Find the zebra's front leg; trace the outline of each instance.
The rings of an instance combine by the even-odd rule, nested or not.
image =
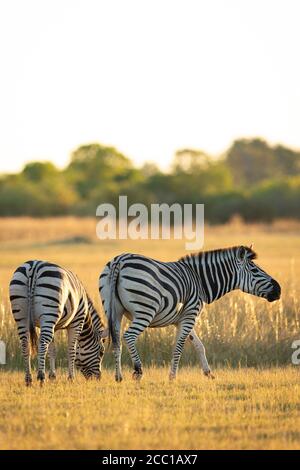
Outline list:
[[[26,333],[21,339],[21,348],[25,366],[25,382],[26,386],[31,386],[32,384],[31,363],[31,351],[29,337],[29,333]]]
[[[177,326],[177,331],[176,340],[174,348],[173,353],[171,364],[171,368],[169,378],[172,380],[176,378],[178,369],[179,363],[186,340],[194,325],[195,317],[193,319],[189,319],[185,321],[180,322]]]
[[[138,352],[136,346],[136,341],[138,337],[151,322],[151,317],[143,318],[142,320],[137,318],[133,320],[129,328],[124,334],[124,338],[126,342],[131,358],[134,367],[133,378],[138,380],[142,378],[143,373],[142,368],[142,363]]]
[[[56,378],[56,371],[55,367],[56,355],[56,349],[54,339],[53,339],[49,346],[48,350],[49,358],[50,369],[49,374],[49,379],[51,380],[55,380]]]
[[[203,344],[195,331],[194,327],[189,334],[189,339],[192,343],[198,355],[204,374],[208,377],[214,379],[214,375],[212,374],[206,357],[205,348]]]
[[[38,371],[37,378],[40,382],[41,387],[45,381],[45,368],[46,356],[48,349],[50,343],[52,342],[54,334],[54,329],[52,325],[50,326],[41,323],[41,328],[39,341],[38,352]]]

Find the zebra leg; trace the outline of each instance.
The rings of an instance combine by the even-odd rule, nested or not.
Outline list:
[[[10,299],[12,312],[17,328],[21,349],[22,356],[24,361],[25,371],[25,382],[26,386],[30,386],[32,384],[31,361],[31,356],[30,335],[28,329],[28,281],[27,277],[24,278],[25,274],[20,272],[14,274],[10,284]]]
[[[177,374],[178,368],[179,363],[184,346],[185,342],[193,327],[195,320],[194,316],[193,319],[180,322],[177,326],[177,331],[176,340],[173,352],[172,360],[171,362],[170,379],[175,379]]]
[[[31,354],[30,335],[28,330],[27,332],[27,319],[21,318],[18,322],[18,333],[20,341],[21,346],[21,350],[24,362],[25,370],[25,382],[26,386],[32,386],[31,359]]]
[[[115,379],[117,382],[121,382],[123,380],[121,362],[122,347],[121,336],[121,321],[122,317],[117,316],[116,318],[115,325],[115,340],[113,344],[113,352],[115,360]]]
[[[25,382],[26,386],[31,386],[32,384],[31,363],[31,351],[29,337],[29,333],[26,333],[20,338],[21,342],[21,348],[25,366]]]
[[[142,365],[140,357],[136,348],[136,341],[138,337],[145,329],[151,322],[152,318],[148,317],[143,319],[135,318],[128,329],[124,334],[124,338],[126,342],[131,358],[134,367],[133,378],[136,379],[141,379],[143,373],[142,369]]]
[[[189,339],[192,343],[198,355],[204,374],[210,378],[214,379],[214,377],[211,371],[206,357],[205,350],[204,346],[197,334],[193,328],[189,334]]]
[[[52,341],[54,336],[54,329],[53,325],[50,326],[40,319],[41,324],[40,329],[41,327],[38,349],[38,371],[37,378],[40,382],[41,387],[45,381],[45,368],[46,356],[48,349],[49,345]]]
[[[55,359],[56,361],[56,349],[54,339],[53,339],[49,346],[48,350],[50,366],[49,377],[50,380],[55,380],[56,378]]]

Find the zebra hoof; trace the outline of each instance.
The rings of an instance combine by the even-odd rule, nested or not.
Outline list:
[[[26,379],[25,382],[26,387],[31,387],[32,385],[32,379]]]
[[[132,378],[137,381],[141,380],[142,378],[143,373],[138,371],[134,371],[132,375]]]
[[[122,376],[115,376],[115,381],[119,383],[122,382],[123,378]]]
[[[68,381],[72,383],[74,382],[74,377],[69,375],[68,377]]]
[[[52,372],[50,372],[49,375],[49,380],[54,381],[56,380],[56,374]]]
[[[210,379],[213,380],[215,379],[215,377],[211,372],[209,369],[208,371],[204,371],[204,375]]]
[[[45,373],[41,371],[39,371],[37,375],[37,380],[40,381],[40,386],[44,386],[43,385],[45,381]]]
[[[44,388],[43,387],[45,383],[45,379],[41,380],[40,378],[39,381],[40,388]]]
[[[176,378],[176,374],[170,373],[169,375],[169,379],[170,381],[174,381]]]

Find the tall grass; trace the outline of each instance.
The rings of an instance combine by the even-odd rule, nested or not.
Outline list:
[[[258,367],[290,364],[292,352],[291,345],[294,339],[300,338],[299,277],[300,241],[294,226],[275,225],[272,232],[261,226],[246,226],[236,223],[232,226],[210,228],[206,230],[206,249],[221,247],[254,241],[259,255],[258,262],[281,283],[282,291],[282,300],[272,303],[237,291],[229,294],[203,310],[198,320],[196,328],[206,348],[209,361],[213,367],[227,365],[235,367],[242,366],[254,366]],[[0,247],[0,338],[7,343],[7,368],[18,369],[22,367],[22,361],[16,329],[10,310],[8,298],[8,284],[13,271],[17,265],[31,258],[47,259],[73,269],[83,281],[100,310],[100,303],[97,288],[98,275],[107,261],[117,253],[128,251],[138,252],[161,259],[175,259],[184,253],[183,244],[177,241],[166,242],[154,241],[117,241],[97,242],[94,238],[95,221],[88,219],[61,218],[36,221],[30,226],[30,219],[12,219],[0,220],[0,230],[2,241]],[[138,348],[145,365],[167,365],[170,361],[174,340],[174,327],[159,329],[147,329],[138,340]],[[66,366],[66,343],[65,332],[57,332],[56,337],[58,348],[58,364]],[[188,341],[180,365],[198,365],[197,357],[191,345]],[[112,355],[108,350],[104,360],[104,365],[110,368],[113,364]],[[125,347],[123,353],[123,364],[131,364]],[[21,239],[21,230],[22,222],[26,235]],[[65,238],[71,243],[64,243]]]

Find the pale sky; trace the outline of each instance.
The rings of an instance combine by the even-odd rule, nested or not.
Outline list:
[[[300,1],[294,0],[0,0],[0,172],[17,171],[29,160],[51,160],[62,168],[68,161],[71,151],[81,144],[96,142],[113,145],[140,165],[146,161],[154,161],[166,169],[176,149],[184,147],[198,148],[219,155],[236,137],[261,136],[273,143],[281,143],[300,149]]]

